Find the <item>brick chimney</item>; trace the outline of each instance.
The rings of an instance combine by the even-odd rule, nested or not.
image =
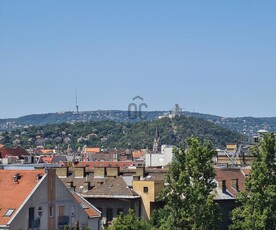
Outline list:
[[[133,181],[139,181],[140,180],[140,176],[136,175],[133,175]]]
[[[90,181],[85,181],[83,187],[83,193],[84,193],[88,192],[91,187],[90,185]]]
[[[96,167],[98,168],[94,168],[94,178],[104,178],[106,174],[106,168],[104,167]]]
[[[226,180],[219,180],[218,183],[219,188],[223,191],[221,192],[226,192]]]
[[[144,177],[145,175],[145,167],[136,167],[136,176]]]
[[[106,170],[107,176],[110,177],[118,177],[119,175],[119,167],[107,167]]]
[[[231,179],[231,187],[235,189],[237,192],[239,190],[238,179]]]
[[[59,167],[57,168],[56,169],[56,175],[60,178],[67,178],[68,174],[68,167]]]
[[[84,178],[86,176],[86,172],[85,167],[75,167],[75,178]]]
[[[72,189],[73,187],[73,181],[68,181],[67,183],[66,181],[66,186],[68,189]]]

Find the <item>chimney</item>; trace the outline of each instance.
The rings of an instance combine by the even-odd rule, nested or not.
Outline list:
[[[145,175],[145,167],[136,167],[136,176],[144,177]]]
[[[104,167],[97,167],[99,168],[94,168],[94,178],[104,178],[106,173],[106,168]]]
[[[106,170],[107,176],[110,177],[118,177],[119,175],[119,167],[107,167]]]
[[[87,193],[91,187],[90,185],[90,181],[85,181],[83,187],[83,193]]]
[[[20,178],[20,174],[18,173],[16,173],[13,178],[14,183],[20,183],[18,181]]]
[[[222,189],[222,192],[226,192],[226,180],[219,180],[218,183],[219,188]]]
[[[133,175],[133,181],[139,181],[140,180],[140,176],[136,175]]]
[[[73,181],[68,181],[67,183],[66,181],[66,186],[68,189],[73,188]]]
[[[68,174],[68,167],[59,167],[57,168],[56,169],[56,175],[60,178],[67,178]]]
[[[42,175],[41,174],[37,174],[36,176],[36,180],[40,180],[42,177]]]
[[[235,189],[237,191],[239,191],[238,180],[239,179],[231,179],[231,187]]]
[[[75,167],[75,178],[84,178],[86,176],[86,172],[85,167]]]

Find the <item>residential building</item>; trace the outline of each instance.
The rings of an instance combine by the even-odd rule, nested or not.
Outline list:
[[[151,216],[154,209],[158,208],[159,204],[159,202],[157,202],[157,198],[159,194],[164,187],[164,175],[166,174],[158,173],[153,173],[146,176],[145,173],[144,168],[140,168],[137,172],[136,177],[134,177],[133,182],[133,190],[138,194],[141,196],[140,214],[143,219],[148,220],[149,220]]]
[[[127,213],[129,209],[134,209],[137,216],[139,215],[140,196],[129,186],[125,180],[119,173],[119,167],[102,167],[96,168],[91,172],[87,172],[85,167],[75,167],[74,172],[70,173],[67,166],[62,168],[57,168],[56,172],[58,176],[66,185],[68,189],[76,192],[79,194],[89,202],[93,204],[99,210],[102,212],[102,222],[105,227],[110,224],[114,217],[118,216],[120,212]]]
[[[217,186],[214,192],[215,197],[214,200],[220,205],[222,213],[222,221],[219,229],[224,230],[228,229],[228,227],[231,223],[230,216],[232,210],[237,207],[236,198],[239,192],[244,190],[245,186],[245,179],[251,169],[245,168],[246,169],[235,167],[237,168],[223,168],[216,168],[215,183],[216,181]]]
[[[81,229],[86,226],[91,229],[99,230],[101,227],[101,212],[92,205],[86,201],[76,193],[68,190],[57,176],[55,169],[48,169],[22,170],[16,169],[18,170],[0,170],[0,229],[9,229],[13,230],[26,229],[64,229],[65,224],[72,228],[77,220]]]

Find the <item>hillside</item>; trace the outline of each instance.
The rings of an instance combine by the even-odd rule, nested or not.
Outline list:
[[[130,119],[128,116],[128,111],[112,110],[100,110],[96,111],[92,111],[76,113],[71,112],[39,114],[29,115],[17,118],[0,119],[0,130],[9,130],[26,127],[34,125],[58,124],[66,122],[72,123],[73,122],[80,122],[101,121],[106,120],[122,122],[127,123],[131,123],[140,122],[140,119]],[[181,114],[190,117],[194,117],[201,118],[216,124],[222,127],[230,129],[241,133],[246,135],[251,136],[261,129],[265,129],[271,132],[276,132],[276,117],[266,118],[243,117],[237,118],[226,118],[218,116],[208,114],[196,113],[186,111]],[[169,114],[169,112],[163,111],[148,111],[143,113],[144,119],[143,121],[151,121],[159,118],[157,117],[164,114]]]
[[[0,142],[8,146],[22,146],[26,148],[33,147],[41,145],[47,148],[56,148],[64,150],[70,147],[76,150],[78,147],[89,146],[101,146],[105,148],[127,148],[138,149],[147,147],[151,149],[157,125],[159,127],[162,144],[177,145],[187,137],[192,135],[197,136],[201,139],[211,140],[215,147],[223,147],[228,143],[238,142],[246,140],[246,137],[236,132],[221,127],[215,124],[199,118],[183,116],[179,116],[172,119],[167,118],[131,123],[106,120],[102,121],[77,122],[71,123],[52,124],[41,126],[33,126],[26,128],[22,128],[2,133]]]

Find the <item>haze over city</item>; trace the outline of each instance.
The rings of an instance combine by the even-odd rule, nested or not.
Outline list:
[[[0,1],[0,80],[1,84],[0,97],[1,101],[0,118],[18,117],[22,115],[66,111],[74,111],[75,105],[76,89],[80,111],[112,109],[126,110],[133,97],[140,94],[148,106],[148,110],[170,110],[176,102],[186,110],[229,117],[247,116],[268,117],[276,116],[275,98],[276,72],[276,1],[270,1],[158,1],[111,1],[107,2],[75,1]]]

